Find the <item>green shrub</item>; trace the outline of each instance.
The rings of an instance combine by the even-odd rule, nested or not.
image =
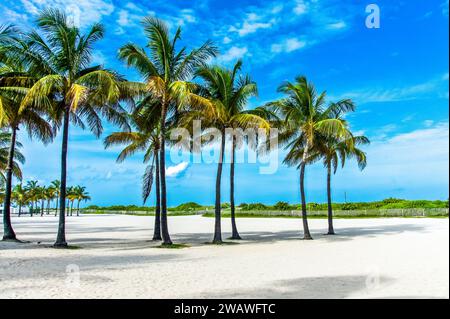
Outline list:
[[[286,202],[278,201],[280,202],[278,202],[272,207],[276,210],[286,211],[291,209],[290,205]]]

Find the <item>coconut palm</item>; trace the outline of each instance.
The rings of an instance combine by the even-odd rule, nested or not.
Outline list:
[[[55,199],[55,216],[57,216],[58,212],[58,206],[60,195],[60,191],[61,183],[59,180],[55,180],[51,182],[51,186],[55,191],[55,195],[54,193]]]
[[[210,100],[215,111],[211,116],[205,115],[205,113],[200,111],[196,112],[190,112],[190,118],[197,117],[201,119],[207,126],[216,128],[221,132],[220,151],[216,180],[215,211],[215,226],[213,243],[222,243],[221,226],[221,181],[223,162],[225,150],[226,129],[264,128],[268,130],[270,126],[268,122],[254,111],[244,109],[249,98],[257,94],[257,90],[256,83],[251,80],[249,76],[238,76],[242,66],[242,62],[238,61],[231,70],[217,66],[204,66],[198,69],[196,73],[198,77],[202,78],[205,83],[203,91],[204,96]],[[230,198],[232,221],[232,239],[240,239],[235,220],[234,187],[234,177],[235,153],[237,142],[234,132],[230,135],[231,143]]]
[[[0,185],[6,185],[6,178],[5,173],[8,162],[9,149],[11,144],[11,134],[5,131],[1,130],[0,133]],[[16,148],[14,156],[13,167],[12,172],[13,176],[19,180],[23,179],[22,178],[22,172],[20,168],[20,164],[25,164],[25,158],[21,152],[17,149],[22,148],[22,144],[16,140]]]
[[[102,24],[94,24],[85,35],[77,27],[70,24],[65,14],[60,11],[50,9],[42,11],[37,20],[40,33],[32,32],[25,36],[25,46],[14,49],[19,55],[40,78],[31,88],[24,99],[21,109],[25,109],[29,105],[45,106],[52,109],[51,115],[56,127],[62,127],[61,175],[59,227],[55,247],[67,247],[65,231],[68,135],[70,122],[85,128],[84,120],[91,131],[97,136],[101,135],[103,128],[100,115],[117,125],[126,125],[123,108],[119,105],[119,100],[123,97],[128,97],[127,88],[131,87],[124,82],[115,74],[98,66],[91,66],[93,44],[103,37],[104,31]]]
[[[334,235],[335,233],[333,225],[332,201],[331,196],[331,175],[336,173],[340,161],[342,167],[344,167],[347,158],[354,158],[362,171],[367,166],[367,158],[365,152],[358,148],[359,145],[366,145],[370,143],[369,139],[364,136],[354,136],[350,137],[351,141],[330,137],[326,138],[324,143],[320,143],[317,148],[318,150],[318,156],[323,159],[323,163],[327,171],[327,192],[328,214],[328,235]]]
[[[80,209],[80,205],[81,201],[87,201],[91,199],[88,192],[86,191],[86,187],[82,186],[76,186],[74,189],[75,197],[77,201],[77,211],[76,213],[78,217],[79,215]]]
[[[140,151],[144,152],[144,163],[148,164],[143,179],[142,195],[144,204],[147,200],[151,192],[154,176],[155,178],[156,195],[155,218],[153,240],[162,240],[161,233],[161,218],[160,195],[160,165],[159,161],[160,141],[160,113],[159,102],[150,96],[148,96],[137,104],[137,109],[130,117],[131,125],[135,130],[131,132],[116,132],[106,137],[104,142],[106,148],[116,145],[127,145],[117,157],[117,162],[121,163],[127,158]]]
[[[51,127],[48,123],[42,116],[44,113],[42,109],[31,107],[22,107],[22,103],[26,95],[29,91],[29,87],[33,82],[32,78],[25,65],[16,59],[12,50],[8,50],[14,45],[15,41],[10,41],[8,45],[2,47],[8,49],[5,53],[0,55],[0,127],[7,128],[11,137],[7,155],[7,164],[5,168],[6,181],[5,190],[5,197],[3,217],[4,223],[4,240],[16,240],[16,235],[11,225],[10,214],[12,182],[12,178],[17,168],[14,163],[14,159],[17,158],[16,153],[17,142],[16,141],[17,131],[22,127],[26,129],[30,138],[37,137],[46,143],[50,141],[53,136]]]
[[[177,43],[181,35],[181,28],[177,29],[174,36],[170,38],[168,27],[163,21],[152,17],[148,17],[143,20],[144,31],[148,39],[147,47],[151,50],[149,56],[145,49],[131,43],[124,46],[119,50],[119,58],[126,62],[128,66],[133,67],[141,74],[145,83],[146,92],[150,94],[159,101],[161,114],[160,119],[160,172],[161,194],[161,228],[163,244],[172,245],[167,223],[167,199],[165,165],[165,148],[166,122],[167,116],[188,105],[192,107],[209,103],[194,93],[195,85],[188,82],[196,68],[216,54],[216,48],[208,41],[199,48],[188,53],[185,47],[178,50]]]
[[[13,188],[12,197],[12,198],[19,208],[18,213],[19,218],[21,215],[23,205],[24,207],[28,202],[28,196],[27,191],[23,186],[22,184],[18,184]]]
[[[25,187],[25,189],[27,193],[27,197],[31,206],[30,212],[31,218],[37,208],[38,194],[39,190],[39,186],[37,181],[28,181]]]
[[[312,159],[313,149],[320,140],[329,136],[334,136],[338,138],[343,138],[349,141],[350,134],[347,123],[343,120],[339,118],[333,118],[333,114],[354,110],[354,105],[352,101],[348,99],[326,105],[326,92],[318,94],[313,84],[308,81],[306,77],[300,76],[296,78],[294,83],[286,82],[279,87],[278,91],[287,95],[286,97],[274,102],[269,103],[267,107],[271,108],[274,112],[278,113],[281,120],[279,130],[279,142],[285,145],[289,150],[284,162],[289,165],[297,165],[300,171],[300,187],[303,225],[304,231],[304,239],[308,240],[312,239],[309,229],[307,218],[306,198],[304,185],[306,164],[307,166]]]

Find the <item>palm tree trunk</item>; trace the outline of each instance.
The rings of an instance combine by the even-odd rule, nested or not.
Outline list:
[[[235,213],[235,207],[234,190],[234,186],[235,164],[235,152],[236,142],[234,134],[232,137],[231,164],[230,165],[230,200],[231,216],[232,230],[232,234],[231,239],[238,240],[242,239],[241,238],[238,232],[236,224]]]
[[[44,215],[44,206],[45,202],[43,199],[41,202],[41,217],[45,216]]]
[[[70,201],[68,198],[66,203],[67,209],[67,211],[66,216],[69,217],[70,215]]]
[[[73,216],[73,212],[74,200],[71,200],[70,203],[71,207],[70,208],[70,216]]]
[[[80,207],[80,203],[81,201],[79,198],[77,205],[77,210],[76,215],[79,216]]]
[[[58,214],[58,205],[60,197],[57,197],[56,200],[55,214],[55,218]]]
[[[46,214],[49,215],[50,213],[50,205],[51,201],[49,198],[47,201],[47,205]]]
[[[21,215],[22,206],[23,205],[19,204],[19,208],[18,217],[22,216]]]
[[[8,156],[8,162],[6,170],[6,184],[4,204],[3,217],[4,231],[3,240],[13,240],[11,241],[17,240],[16,235],[13,229],[11,222],[10,209],[11,205],[12,183],[12,175],[14,159],[15,148],[16,138],[16,132],[17,128],[13,126],[11,136],[11,143]]]
[[[166,188],[165,165],[165,124],[166,118],[167,106],[164,101],[162,104],[161,126],[160,131],[160,173],[161,195],[161,230],[163,242],[164,245],[171,245],[172,243],[169,232],[168,228],[167,215],[167,197]]]
[[[64,117],[63,132],[62,142],[61,161],[61,174],[60,197],[60,208],[59,223],[57,237],[54,247],[68,247],[66,240],[65,233],[65,201],[66,193],[67,171],[67,156],[68,142],[69,120],[69,107],[66,105]]]
[[[327,168],[327,190],[328,210],[328,235],[335,235],[333,224],[333,215],[332,208],[331,189],[331,163],[328,163]]]
[[[157,151],[155,156],[155,160],[156,170],[155,177],[156,197],[155,218],[154,232],[153,239],[154,241],[158,241],[162,240],[161,233],[161,205],[160,184],[160,178],[159,151]]]
[[[31,202],[31,203],[30,217],[33,217],[34,207],[34,202]]]
[[[225,147],[225,133],[222,129],[221,140],[221,146],[220,150],[218,167],[217,171],[216,182],[215,208],[215,225],[213,243],[222,243],[221,224],[221,178],[222,174],[223,162]]]
[[[300,187],[301,197],[302,213],[302,217],[304,233],[304,239],[307,240],[312,240],[312,237],[310,233],[309,228],[307,217],[307,213],[306,200],[304,184],[305,176],[306,162],[308,154],[308,146],[306,146],[303,156],[303,159],[300,168]]]

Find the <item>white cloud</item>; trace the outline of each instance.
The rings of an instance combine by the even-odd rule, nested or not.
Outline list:
[[[120,10],[119,15],[119,19],[118,17],[117,23],[121,26],[126,26],[130,24],[129,16],[129,12],[126,10]]]
[[[257,32],[260,29],[266,29],[272,27],[275,23],[275,19],[271,19],[267,21],[267,19],[265,16],[261,16],[255,13],[249,13],[244,21],[241,25],[233,26],[229,27],[229,31],[233,32],[237,32],[241,37],[245,36],[249,34]]]
[[[33,15],[37,15],[42,10],[46,8],[59,8],[65,10],[68,16],[73,16],[77,23],[79,22],[80,26],[86,26],[101,20],[103,16],[109,16],[114,10],[114,6],[111,0],[22,0],[25,11]]]
[[[371,88],[347,93],[340,95],[343,97],[351,98],[360,103],[383,102],[387,102],[407,100],[411,100],[426,96],[438,97],[440,98],[444,97],[448,98],[448,73],[447,73],[442,76],[435,77],[425,82],[409,86],[386,89],[375,89]]]
[[[187,162],[183,162],[174,166],[169,166],[171,167],[166,168],[166,176],[169,177],[175,177],[181,173],[188,168],[189,163]]]
[[[226,44],[230,43],[232,40],[227,36],[225,36],[223,40],[223,43]]]
[[[220,61],[227,62],[239,59],[245,56],[248,52],[248,48],[246,47],[240,47],[234,46],[232,47],[222,55],[219,58]]]
[[[302,2],[301,0],[299,1],[297,1],[297,3],[295,7],[294,8],[294,13],[297,15],[301,15],[307,12],[307,7],[303,0]]]
[[[328,24],[327,28],[330,29],[335,30],[344,29],[346,27],[346,23],[343,21],[339,21],[339,22]]]
[[[279,43],[273,44],[271,47],[271,51],[274,53],[289,52],[287,53],[292,52],[302,48],[306,46],[306,42],[300,40],[296,38],[289,38]]]

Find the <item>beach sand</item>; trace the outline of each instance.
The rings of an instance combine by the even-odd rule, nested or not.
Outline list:
[[[338,236],[325,236],[327,220],[321,219],[309,220],[314,241],[301,241],[301,219],[261,218],[238,219],[238,227],[244,240],[234,245],[215,246],[203,244],[212,239],[213,219],[199,216],[169,217],[169,226],[174,242],[189,244],[189,249],[158,249],[156,243],[150,242],[153,232],[153,217],[127,216],[84,216],[67,219],[67,239],[79,249],[59,250],[47,247],[55,240],[57,221],[56,217],[22,217],[12,219],[19,238],[33,243],[21,244],[0,242],[0,298],[429,298],[449,298],[449,219],[394,218],[390,219],[337,219],[334,224]],[[223,219],[224,238],[230,235],[230,219]]]

